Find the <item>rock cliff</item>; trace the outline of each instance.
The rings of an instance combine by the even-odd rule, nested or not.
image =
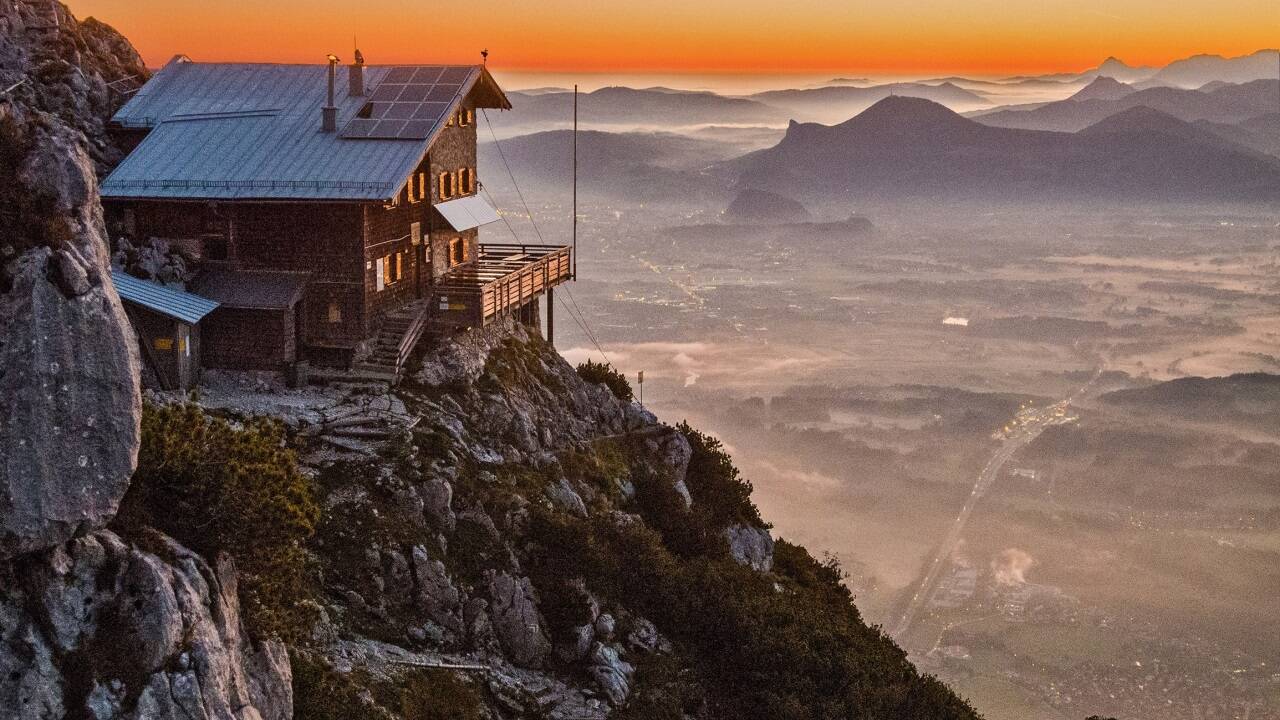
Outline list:
[[[5,399],[0,418],[0,557],[51,547],[108,523],[125,491],[137,452],[140,409],[138,363],[132,331],[109,279],[106,236],[89,147],[104,153],[105,143],[88,143],[80,129],[100,130],[107,103],[105,93],[84,92],[74,79],[67,85],[41,80],[43,62],[69,66],[67,78],[99,78],[44,50],[52,41],[20,42],[35,17],[34,4],[20,3],[0,8],[0,86],[23,82],[0,99],[0,175],[7,180],[0,192],[0,396]],[[71,19],[59,34],[75,51],[71,60],[93,68],[99,53],[111,45],[98,30],[80,31]]]
[[[133,47],[108,27],[94,21],[77,22],[60,3],[18,1],[0,4],[0,259],[0,575],[0,716],[17,720],[183,718],[283,720],[293,716],[290,668],[284,645],[268,640],[252,642],[243,628],[234,563],[227,556],[205,559],[160,534],[147,533],[125,540],[106,529],[129,486],[139,448],[141,407],[136,340],[108,273],[108,250],[96,175],[120,155],[102,129],[129,77],[145,73]]]

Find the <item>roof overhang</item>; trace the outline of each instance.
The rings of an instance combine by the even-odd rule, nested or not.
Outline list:
[[[455,230],[460,231],[468,230],[497,221],[501,219],[497,212],[488,202],[478,195],[474,195],[436,204],[435,208]]]
[[[197,295],[131,276],[116,268],[112,268],[111,273],[112,282],[122,300],[182,322],[193,325],[197,323],[221,304],[217,301]]]

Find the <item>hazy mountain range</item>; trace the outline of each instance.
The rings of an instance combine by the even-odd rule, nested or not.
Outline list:
[[[995,127],[965,118],[940,105],[920,99],[892,97],[838,126],[793,123],[778,146],[732,161],[743,186],[770,189],[785,188],[802,197],[1028,200],[1100,199],[1109,200],[1280,202],[1280,158],[1265,155],[1167,114],[1147,107],[1131,107],[1076,133],[1037,131]]]
[[[1280,79],[1256,80],[1243,84],[1221,84],[1208,91],[1161,87],[1139,90],[1111,79],[1099,78],[1069,99],[1031,107],[1015,107],[973,116],[983,124],[1011,128],[1073,132],[1081,130],[1123,110],[1145,106],[1187,121],[1205,120],[1233,124],[1275,111],[1280,107]]]

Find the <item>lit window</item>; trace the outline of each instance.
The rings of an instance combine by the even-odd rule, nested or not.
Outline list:
[[[450,198],[452,185],[451,173],[447,172],[442,172],[439,177],[439,196],[441,200],[446,200]]]
[[[342,320],[342,315],[341,306],[336,302],[329,302],[327,317],[329,323],[340,323]]]
[[[459,265],[465,262],[465,244],[462,238],[456,237],[450,241],[450,262],[451,266]]]

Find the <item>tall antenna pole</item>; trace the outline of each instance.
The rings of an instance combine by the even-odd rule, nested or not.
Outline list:
[[[578,171],[578,150],[577,146],[578,134],[578,87],[575,83],[574,88],[573,111],[573,133],[572,137],[573,149],[573,190],[572,213],[573,267],[572,272],[574,281],[577,277],[577,264],[578,258],[577,235],[578,212],[577,201]]]

